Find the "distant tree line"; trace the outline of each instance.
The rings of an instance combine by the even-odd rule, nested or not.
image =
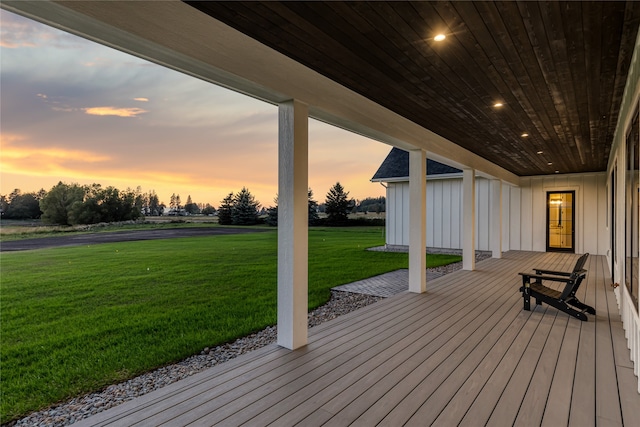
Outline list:
[[[213,215],[216,211],[214,207],[209,204],[200,204],[194,203],[189,194],[186,205],[182,206],[179,195],[172,195],[171,204],[168,212],[166,205],[162,203],[154,190],[143,193],[140,187],[123,191],[111,186],[104,188],[99,184],[86,185],[59,183],[46,192],[43,188],[39,192],[23,193],[20,189],[16,189],[8,195],[0,195],[0,213],[3,219],[41,219],[43,223],[63,225],[71,225],[134,220],[144,216],[157,216],[167,214],[196,214]]]
[[[196,215],[200,214],[205,215],[212,215],[216,213],[216,209],[208,203],[207,204],[197,203],[193,202],[191,197],[189,194],[184,205],[181,204],[181,195],[173,193],[170,199],[169,210],[164,213],[170,215],[182,216],[183,215]]]
[[[383,195],[379,197],[373,198],[369,197],[362,200],[356,202],[357,206],[357,212],[367,213],[372,212],[379,214],[386,211],[386,199]]]
[[[348,197],[349,194],[338,181],[327,193],[324,203],[318,204],[313,198],[313,192],[310,188],[308,191],[308,221],[309,225],[341,226],[349,225],[370,224],[373,222],[361,219],[357,220],[349,219],[349,213],[362,212],[366,213],[372,211],[379,213],[385,211],[385,197],[371,198],[367,198],[359,202]],[[268,225],[277,226],[278,222],[278,198],[274,198],[275,206],[267,208],[267,214],[265,221]],[[326,217],[320,218],[318,213],[325,213]]]
[[[237,193],[230,192],[221,202],[217,210],[209,204],[195,204],[189,194],[184,205],[179,194],[171,194],[169,207],[162,203],[154,190],[143,193],[140,187],[123,191],[111,186],[104,188],[100,184],[82,185],[59,182],[47,192],[43,189],[35,193],[22,193],[18,188],[8,195],[0,195],[0,211],[4,219],[41,219],[44,223],[64,225],[71,225],[134,220],[144,216],[171,215],[212,215],[217,214],[219,223],[223,225],[251,225],[263,223],[274,226],[278,225],[278,197],[274,198],[275,205],[264,209],[245,186]],[[357,221],[349,219],[349,214],[357,212],[385,212],[385,197],[367,198],[361,201],[351,200],[343,187],[338,181],[328,192],[324,203],[320,205],[314,199],[312,190],[308,188],[308,217],[309,225],[323,225],[332,226],[355,225]],[[320,218],[319,213],[325,213],[324,217]]]
[[[274,198],[275,205],[261,211],[261,206],[246,187],[236,194],[230,192],[220,203],[218,210],[218,223],[225,225],[252,225],[262,223],[274,226],[278,226],[278,196]],[[356,201],[350,198],[342,186],[338,181],[327,193],[324,208],[325,218],[319,218],[319,205],[314,199],[312,190],[308,188],[308,225],[342,226],[351,224],[348,215],[355,209]],[[263,219],[261,212],[266,214]]]

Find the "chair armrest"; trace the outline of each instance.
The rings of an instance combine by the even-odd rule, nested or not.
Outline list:
[[[575,280],[569,277],[549,276],[540,275],[527,273],[518,273],[526,279],[534,278],[537,280],[546,280],[567,283],[572,281]]]
[[[548,270],[534,269],[534,270],[536,273],[537,274],[549,274],[554,275],[568,277],[573,273],[569,272],[554,271]]]

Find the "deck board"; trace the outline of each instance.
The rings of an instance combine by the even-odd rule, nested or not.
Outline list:
[[[595,377],[596,393],[595,399],[596,419],[598,425],[622,425],[622,419],[616,374],[614,353],[611,329],[611,321],[608,309],[606,282],[610,282],[610,276],[604,272],[609,269],[603,265],[604,259],[602,258],[591,263],[590,273],[596,273],[596,279],[594,284],[596,291],[595,309],[597,314],[595,326],[596,373]]]
[[[498,365],[490,377],[479,395],[475,400],[460,423],[461,426],[465,426],[484,425],[489,418],[497,402],[500,398],[513,373],[540,324],[546,310],[546,307],[544,312],[534,312],[527,321],[518,335],[511,345],[504,354]]]
[[[523,311],[518,271],[530,271],[533,267],[566,271],[572,268],[577,255],[524,252],[507,252],[502,259],[488,259],[477,264],[477,271],[459,271],[427,282],[427,294],[402,293],[310,329],[308,346],[292,352],[273,344],[77,423],[81,426],[184,425],[364,426],[539,425],[639,425],[640,398],[624,338],[605,258],[591,255],[587,266],[589,273],[577,297],[596,307],[597,316],[589,315],[589,322],[581,322],[551,307],[532,305],[532,311]]]
[[[574,318],[568,318],[567,324],[555,371],[553,376],[541,425],[550,427],[567,425],[569,421],[569,417],[571,398],[573,391],[573,382],[575,374],[575,364],[580,335],[580,321]]]
[[[580,337],[577,355],[572,398],[569,422],[569,426],[579,426],[595,425],[596,415],[596,386],[595,381],[596,359],[595,338],[596,324],[603,315],[598,313],[595,319],[592,315],[589,322],[580,322]],[[597,276],[597,272],[593,265],[594,256],[590,258],[588,268],[589,272],[581,287],[580,297],[582,301],[589,301],[589,305],[595,306],[595,283]]]
[[[556,315],[552,328],[534,372],[529,383],[514,423],[515,426],[520,426],[541,425],[553,376],[556,372],[561,347],[564,339],[568,321],[568,316]]]
[[[544,314],[532,338],[526,348],[516,368],[512,373],[506,386],[487,422],[490,425],[512,425],[519,413],[521,407],[534,375],[537,371],[538,365],[549,337],[551,336],[554,324],[558,317],[556,310],[547,310]]]

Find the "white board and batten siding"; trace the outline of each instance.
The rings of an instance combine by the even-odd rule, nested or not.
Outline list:
[[[606,255],[609,243],[606,221],[607,194],[605,173],[558,175],[522,178],[520,187],[502,184],[502,250],[546,251],[546,194],[550,191],[575,191],[576,202],[575,252]],[[462,207],[463,199],[461,178],[453,177],[445,179],[427,179],[427,248],[462,249]],[[389,182],[387,189],[387,209],[386,244],[392,246],[407,246],[409,241],[409,182]],[[490,211],[492,198],[490,181],[479,177],[476,181],[476,231],[475,242],[477,250],[490,250],[491,222]]]
[[[606,255],[609,244],[606,213],[607,202],[606,173],[593,173],[591,174],[558,175],[522,178],[520,187],[511,188],[512,193],[519,193],[519,201],[520,213],[519,223],[510,218],[510,225],[511,249],[527,250],[544,252],[546,248],[546,192],[575,191],[575,253],[585,253]],[[517,204],[513,201],[512,208],[517,209]],[[518,248],[516,242],[520,242]]]

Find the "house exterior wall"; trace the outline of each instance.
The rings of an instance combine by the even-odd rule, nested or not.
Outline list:
[[[427,184],[427,216],[426,221],[427,247],[462,249],[461,235],[462,225],[462,179],[457,179],[431,182]],[[388,184],[386,193],[387,197],[386,218],[386,244],[392,246],[409,246],[409,182],[396,182]],[[443,212],[450,212],[445,221],[443,219]],[[434,206],[441,206],[436,210]]]
[[[509,218],[511,243],[510,249],[546,252],[546,193],[552,191],[575,191],[575,222],[575,252],[606,255],[609,244],[606,221],[606,203],[607,199],[606,182],[606,172],[589,174],[554,175],[539,177],[531,177],[521,178],[521,187],[510,187],[511,194],[518,193],[512,205],[515,211],[520,210],[520,216],[515,215]]]
[[[640,34],[639,32],[633,55],[620,111],[609,160],[607,178],[607,188],[611,189],[615,185],[615,214],[612,211],[611,203],[604,204],[612,220],[608,226],[615,226],[615,248],[611,247],[607,254],[609,258],[609,265],[613,264],[612,278],[614,283],[620,284],[615,291],[631,359],[634,363],[633,373],[638,377],[638,390],[640,394],[640,321],[639,308],[630,295],[625,283],[625,224],[627,180],[626,167],[627,163],[626,152],[626,138],[632,119],[640,107]],[[640,229],[633,238],[640,239]],[[615,174],[615,184],[611,181],[611,174]],[[638,269],[636,273],[640,275],[640,265],[632,267]],[[607,231],[610,235],[612,230],[608,227]],[[610,259],[614,253],[614,259]]]
[[[514,187],[506,184],[502,184],[502,251],[511,250],[546,251],[546,192],[575,190],[576,202],[575,251],[579,253],[606,255],[609,243],[606,221],[607,192],[606,187],[606,172],[589,174],[557,175],[522,178],[520,187]],[[462,178],[455,177],[444,179],[427,179],[427,248],[462,249]],[[386,244],[392,246],[407,246],[409,237],[408,182],[394,182],[387,185],[387,231]],[[490,208],[493,196],[489,179],[477,178],[476,183],[476,229],[475,244],[477,250],[490,250],[491,223]]]
[[[393,246],[409,246],[409,185],[407,181],[401,183],[388,183],[386,191],[386,244]],[[429,227],[429,210],[427,210],[427,230]]]

